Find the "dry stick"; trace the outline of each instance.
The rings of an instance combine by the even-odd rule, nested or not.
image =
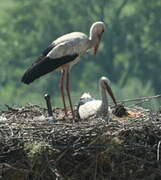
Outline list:
[[[65,155],[68,150],[67,148],[66,150],[59,155],[57,159],[56,159],[54,164],[55,164]]]
[[[11,133],[11,137],[15,136],[14,135],[13,130],[11,127],[11,126],[8,126],[9,129]]]
[[[95,180],[96,180],[97,176],[98,162],[97,164],[98,155],[96,155],[96,160],[95,164],[96,162],[95,166],[94,179]]]
[[[160,159],[159,157],[160,153],[160,147],[161,141],[158,142],[157,151],[157,161],[161,160]]]
[[[140,101],[138,100],[143,101],[152,99],[161,98],[161,94],[153,96],[151,96],[138,98],[133,99],[121,100],[117,102],[127,102]]]

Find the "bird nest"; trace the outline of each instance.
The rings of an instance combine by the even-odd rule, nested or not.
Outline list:
[[[7,111],[1,111],[0,114],[0,173],[1,179],[6,180],[64,180],[103,180],[107,179],[114,180],[127,180],[131,179],[140,180],[157,180],[161,179],[161,162],[160,158],[161,128],[161,115],[159,110],[153,111],[134,106],[128,109],[132,114],[125,117],[119,118],[113,115],[110,122],[108,123],[101,118],[90,118],[89,120],[83,121],[72,122],[72,120],[61,117],[62,109],[54,109],[54,120],[47,117],[47,110],[36,105],[27,105],[29,106],[14,109],[9,106]]]

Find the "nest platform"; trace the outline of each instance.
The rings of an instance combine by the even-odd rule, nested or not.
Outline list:
[[[131,111],[134,113],[134,116],[128,116],[120,118],[113,116],[111,121],[108,123],[100,118],[90,118],[89,120],[83,121],[78,120],[74,122],[70,119],[66,119],[59,116],[62,112],[62,109],[54,109],[55,116],[54,120],[47,117],[47,110],[36,105],[30,105],[15,109],[8,106],[8,110],[0,112],[0,179],[3,180],[130,180],[161,180],[161,149],[160,145],[161,141],[161,114],[159,110],[153,111],[133,106]]]

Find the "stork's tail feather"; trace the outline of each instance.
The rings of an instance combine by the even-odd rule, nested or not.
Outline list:
[[[26,84],[29,84],[34,81],[34,80],[33,76],[31,79],[30,74],[29,72],[25,72],[25,73],[22,78],[21,81],[22,82]]]
[[[28,84],[32,83],[34,80],[42,76],[43,75],[44,75],[53,70],[54,69],[50,67],[52,66],[47,66],[51,60],[47,57],[43,58],[43,60],[41,60],[37,62],[37,61],[33,64],[32,65],[24,74],[21,80],[23,83]]]

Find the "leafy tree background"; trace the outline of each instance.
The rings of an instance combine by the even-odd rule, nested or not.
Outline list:
[[[81,31],[88,34],[90,26],[93,22],[101,20],[106,22],[107,30],[104,34],[100,48],[96,58],[89,53],[82,57],[80,62],[73,67],[71,71],[72,76],[71,85],[73,102],[76,104],[82,93],[86,91],[97,97],[99,96],[98,79],[102,76],[107,76],[111,80],[113,89],[118,99],[122,99],[159,94],[161,90],[160,81],[161,53],[161,0],[138,0],[134,1],[130,0],[87,0],[68,0],[1,0],[0,5],[0,65],[0,107],[4,109],[4,104],[17,105],[23,105],[27,103],[31,103],[44,105],[43,94],[48,93],[52,95],[53,103],[57,106],[62,106],[61,101],[58,84],[59,84],[59,72],[53,72],[36,81],[29,86],[22,84],[20,80],[24,72],[39,55],[46,46],[59,36],[72,31]]]

